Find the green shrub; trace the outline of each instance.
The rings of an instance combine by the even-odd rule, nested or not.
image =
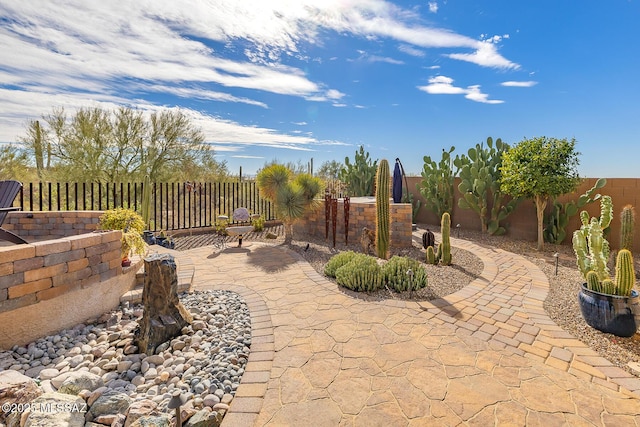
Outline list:
[[[356,254],[353,259],[336,270],[336,280],[339,285],[343,286],[355,291],[364,291],[368,292],[380,289],[382,285],[382,271],[375,258],[364,254]]]
[[[126,259],[131,251],[139,255],[143,255],[146,249],[146,245],[141,235],[145,227],[142,217],[133,210],[119,207],[111,210],[106,211],[99,217],[99,225],[102,230],[122,230],[122,257]]]
[[[352,260],[357,254],[352,251],[347,251],[345,252],[341,252],[333,256],[328,262],[325,267],[324,273],[327,276],[335,278],[337,269],[341,267]]]
[[[418,260],[406,257],[394,256],[382,267],[383,283],[399,292],[410,290],[416,290],[427,286],[427,274],[425,268]],[[410,268],[414,274],[410,281],[407,273]]]
[[[259,232],[264,230],[265,221],[264,217],[260,216],[261,217],[254,217],[251,219],[251,223],[255,232]]]
[[[220,235],[226,236],[227,234],[228,221],[224,219],[219,219],[213,224],[213,228],[216,233]]]

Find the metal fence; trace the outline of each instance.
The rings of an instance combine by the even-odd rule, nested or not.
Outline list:
[[[218,215],[227,215],[231,220],[233,211],[239,207],[245,207],[252,213],[260,214],[267,220],[275,219],[275,214],[269,201],[261,197],[255,181],[242,182],[212,182],[206,183],[192,182],[152,183],[151,220],[151,229],[155,231],[162,229],[172,230],[209,227],[216,222]],[[64,183],[38,182],[36,183],[25,183],[15,203],[26,211],[101,210],[106,210],[118,207],[130,208],[140,212],[143,184],[139,182],[119,183]]]

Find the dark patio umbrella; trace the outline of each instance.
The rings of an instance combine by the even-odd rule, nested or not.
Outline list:
[[[392,187],[392,195],[394,203],[400,203],[402,199],[402,173],[400,167],[399,161],[400,160],[396,159],[393,176]]]

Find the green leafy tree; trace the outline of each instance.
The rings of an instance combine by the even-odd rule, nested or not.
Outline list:
[[[378,161],[373,161],[369,157],[369,152],[365,152],[362,145],[355,154],[354,163],[351,163],[348,157],[345,157],[345,166],[340,173],[340,179],[347,187],[350,196],[370,196],[374,194],[374,182],[376,174]]]
[[[544,246],[543,226],[544,212],[548,201],[562,194],[573,192],[576,188],[580,181],[577,170],[579,153],[575,151],[575,139],[570,140],[542,137],[525,139],[504,153],[501,170],[502,176],[500,190],[517,198],[533,199],[536,207],[537,219],[537,249],[542,250]]]
[[[291,170],[280,164],[273,164],[262,169],[257,176],[258,187],[263,196],[271,201],[274,205],[274,209],[278,218],[282,220],[285,226],[285,243],[290,243],[293,239],[293,225],[296,220],[303,217],[308,208],[314,205],[316,201],[316,197],[320,192],[322,185],[321,180],[308,174],[299,174],[295,177]]]
[[[472,210],[479,216],[481,223],[481,231],[493,235],[500,235],[506,232],[506,228],[500,224],[515,208],[521,199],[512,199],[508,202],[505,202],[506,195],[500,190],[500,168],[502,164],[502,155],[509,149],[509,145],[505,143],[499,138],[495,141],[495,146],[492,138],[488,136],[486,144],[476,144],[475,148],[470,148],[467,155],[456,156],[454,163],[460,170],[460,182],[458,189],[462,196],[458,201],[458,207]]]
[[[32,170],[29,166],[29,160],[26,152],[11,144],[2,144],[0,147],[0,180],[14,180],[23,181],[30,180],[33,176]]]
[[[454,168],[454,163],[451,154],[456,148],[452,146],[448,151],[442,150],[442,155],[441,160],[437,163],[428,156],[424,156],[424,165],[422,173],[422,179],[418,186],[418,190],[425,199],[425,206],[436,214],[440,218],[444,212],[452,213],[454,198],[454,180],[458,173],[458,167]]]
[[[178,110],[164,110],[147,115],[125,106],[112,111],[96,107],[79,109],[71,117],[60,107],[44,117],[45,126],[38,121],[28,122],[27,136],[21,139],[27,148],[33,153],[39,173],[43,170],[48,171],[48,179],[62,181],[93,182],[109,182],[142,181],[147,175],[152,182],[175,180],[198,180],[229,175],[225,163],[217,161],[201,130],[195,127],[184,113]],[[43,159],[46,151],[46,165]]]

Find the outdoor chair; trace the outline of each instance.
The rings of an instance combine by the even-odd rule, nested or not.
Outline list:
[[[13,180],[4,180],[0,182],[0,240],[4,240],[18,244],[24,244],[28,243],[27,241],[10,231],[4,229],[2,226],[7,215],[11,211],[16,211],[22,209],[19,207],[12,207],[14,200],[22,188],[22,184],[20,182]]]

